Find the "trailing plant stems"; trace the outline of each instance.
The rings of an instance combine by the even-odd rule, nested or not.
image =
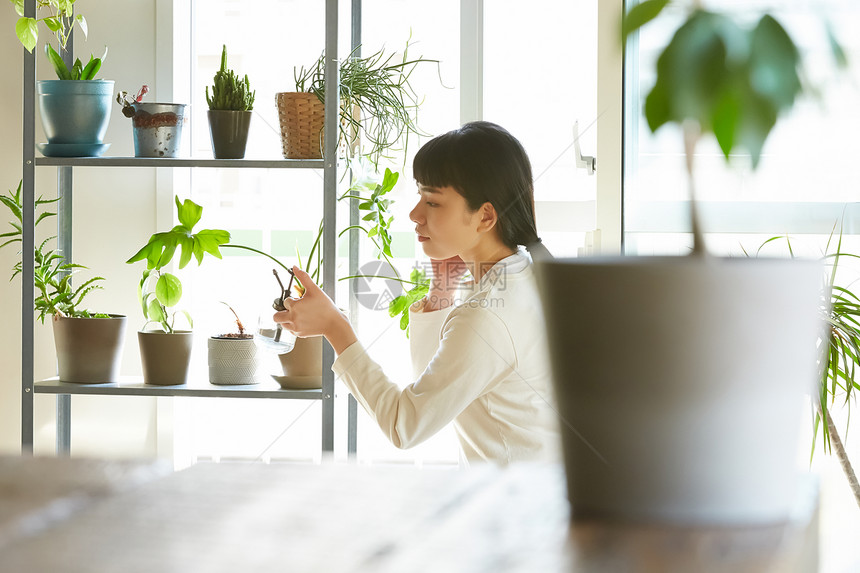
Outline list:
[[[221,248],[234,248],[241,249],[253,252],[260,255],[267,257],[285,270],[292,275],[292,271],[285,265],[275,257],[267,253],[257,249],[243,245],[238,245],[229,243],[221,245]]]

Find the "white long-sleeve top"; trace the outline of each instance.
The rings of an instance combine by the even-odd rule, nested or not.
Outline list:
[[[558,429],[550,378],[550,366],[538,292],[528,255],[520,251],[496,263],[461,303],[448,310],[410,313],[410,344],[416,381],[403,388],[390,381],[379,365],[370,358],[362,345],[356,341],[337,357],[332,368],[395,446],[405,449],[426,440],[452,421],[466,461],[489,461],[497,463],[520,461],[554,461],[560,459]]]

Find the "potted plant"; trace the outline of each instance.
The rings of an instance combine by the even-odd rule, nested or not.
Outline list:
[[[834,252],[830,249],[834,233],[829,238],[824,252],[825,276],[820,307],[821,319],[826,325],[826,331],[822,340],[824,349],[818,367],[818,386],[812,397],[814,426],[811,453],[812,458],[820,429],[825,453],[835,453],[856,501],[860,507],[860,485],[831,413],[837,402],[850,406],[851,401],[860,385],[856,379],[856,373],[860,363],[860,298],[851,288],[851,283],[846,285],[842,280],[837,281],[840,259],[859,259],[857,255],[844,251],[842,245],[842,234],[840,229]],[[756,257],[766,245],[784,239],[792,258],[794,253],[789,236],[768,238],[756,251]]]
[[[220,385],[247,385],[259,383],[256,378],[257,362],[256,356],[257,350],[253,334],[246,331],[245,327],[235,310],[227,303],[222,302],[230,311],[235,319],[236,331],[210,337],[208,341],[208,352],[209,380],[211,384]]]
[[[132,119],[135,157],[170,158],[178,157],[181,147],[183,128],[187,122],[189,113],[187,104],[148,102],[142,102],[143,98],[149,91],[148,86],[144,85],[132,99],[127,92],[122,91],[117,94],[116,100],[122,107],[122,112],[124,116]]]
[[[365,139],[370,146],[364,153],[376,165],[386,151],[408,145],[408,137],[419,133],[416,123],[419,98],[409,81],[414,69],[421,63],[439,63],[422,57],[408,59],[409,45],[408,40],[402,58],[396,61],[394,55],[381,50],[368,57],[357,57],[355,50],[341,63],[339,76],[341,109],[340,114],[340,145],[348,160],[355,154],[358,140]],[[325,58],[323,54],[310,68],[294,69],[295,92],[276,93],[276,103],[278,108],[284,157],[290,159],[322,159],[325,89]]]
[[[61,253],[48,247],[49,243],[57,237],[49,237],[40,243],[35,250],[35,269],[34,276],[36,295],[34,306],[40,321],[44,324],[45,318],[51,315],[57,354],[59,380],[64,382],[91,383],[118,382],[126,321],[126,316],[90,312],[82,307],[83,299],[93,290],[103,288],[96,283],[105,279],[95,276],[74,287],[72,283],[72,275],[87,267],[66,261]],[[21,193],[21,182],[16,191],[0,196],[0,200],[12,213],[15,219],[11,224],[15,230],[0,234],[0,239],[6,239],[0,248],[22,241],[22,219],[23,207]],[[38,210],[58,200],[45,200],[40,197],[35,201],[36,213],[35,225],[50,217],[55,216],[53,212]],[[22,272],[22,261],[14,265],[12,279]]]
[[[816,261],[728,259],[707,255],[696,213],[692,213],[694,246],[691,256],[598,258],[547,262],[538,264],[559,410],[563,423],[573,431],[562,432],[572,516],[702,523],[768,523],[788,518],[800,477],[794,466],[800,427],[798,408],[815,380],[816,340],[823,330],[818,314],[820,266]],[[683,127],[692,209],[695,205],[693,158],[696,141],[705,133],[715,134],[726,157],[739,146],[748,152],[755,168],[770,130],[800,92],[798,49],[778,21],[766,13],[752,27],[694,5],[657,61],[657,82],[645,100],[644,111],[652,131],[669,122]],[[627,34],[659,14],[667,1],[649,0],[632,9],[624,23]]]
[[[45,156],[100,156],[110,145],[103,142],[110,118],[110,101],[114,84],[113,80],[97,80],[96,76],[107,54],[107,48],[101,58],[91,57],[85,66],[78,58],[70,68],[50,43],[45,44],[45,53],[59,79],[37,81],[37,89],[40,105],[42,123],[48,142],[37,146]],[[37,4],[38,11],[44,16],[37,18],[24,17],[24,0],[12,0],[19,17],[16,26],[16,34],[23,47],[31,53],[37,44],[39,35],[39,23],[43,23],[53,35],[61,49],[65,49],[72,27],[77,23],[80,30],[87,36],[87,22],[83,15],[74,13],[74,0],[40,0]]]
[[[227,68],[227,58],[226,45],[223,45],[220,70],[214,76],[211,97],[206,86],[206,98],[209,108],[208,115],[213,154],[216,159],[239,159],[244,158],[255,95],[251,90],[247,74],[241,81],[232,70]]]
[[[172,313],[168,311],[180,301],[182,294],[182,283],[177,276],[161,270],[172,261],[176,250],[180,249],[179,269],[185,268],[193,256],[200,265],[206,253],[221,259],[219,247],[227,242],[231,236],[226,231],[206,229],[194,233],[193,228],[199,222],[203,208],[189,200],[181,202],[178,197],[174,199],[177,207],[179,224],[169,231],[152,235],[146,245],[126,262],[130,264],[142,260],[148,261],[138,288],[139,299],[146,322],[138,334],[145,384],[173,385],[186,383],[192,345],[192,332],[175,329],[176,310]],[[160,326],[159,330],[145,330],[151,322]],[[192,328],[193,323],[187,311],[181,311]]]
[[[230,232],[220,229],[204,229],[195,233],[193,229],[201,219],[203,207],[188,199],[181,201],[177,196],[175,200],[179,224],[169,231],[153,234],[146,245],[126,262],[130,264],[142,260],[148,261],[138,288],[139,299],[146,322],[142,330],[138,332],[145,383],[163,385],[183,384],[187,378],[192,342],[192,332],[175,329],[176,315],[181,312],[189,325],[193,329],[192,317],[185,311],[170,311],[180,301],[182,294],[182,283],[178,277],[162,269],[173,261],[178,248],[180,253],[179,268],[184,268],[193,256],[200,265],[206,253],[222,259],[220,248],[233,248],[246,250],[267,257],[286,271],[291,272],[284,264],[269,254],[249,246],[229,243]],[[168,354],[175,357],[172,361],[176,366],[164,371]],[[144,330],[151,323],[159,324],[159,329],[151,331]],[[248,339],[242,325],[242,336],[229,338]]]

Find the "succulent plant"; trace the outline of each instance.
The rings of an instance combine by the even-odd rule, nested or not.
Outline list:
[[[251,91],[247,74],[241,81],[233,70],[227,68],[227,58],[226,45],[223,45],[220,70],[214,76],[211,96],[206,86],[206,99],[210,110],[224,110],[247,111],[252,110],[256,91]]]

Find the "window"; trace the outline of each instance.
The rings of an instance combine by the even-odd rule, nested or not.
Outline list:
[[[419,112],[419,126],[428,136],[409,143],[409,155],[386,165],[402,174],[394,194],[394,253],[399,272],[406,273],[422,258],[408,214],[415,202],[411,158],[425,140],[460,124],[461,72],[483,78],[484,118],[504,125],[524,143],[534,165],[539,228],[546,244],[558,255],[574,255],[584,243],[585,233],[594,228],[595,178],[574,167],[573,124],[579,121],[583,151],[594,153],[596,106],[596,0],[542,0],[527,7],[513,1],[476,2],[483,5],[483,53],[465,58],[460,54],[461,5],[476,5],[475,0],[443,0],[431,3],[383,0],[362,3],[363,55],[379,50],[398,51],[411,39],[411,54],[439,60],[439,66],[420,66],[411,82],[425,98]],[[191,34],[178,40],[190,44],[176,49],[177,58],[190,54],[193,155],[207,157],[210,147],[203,86],[208,85],[220,62],[222,42],[227,38],[228,64],[241,75],[247,74],[257,94],[247,157],[280,157],[280,141],[274,93],[293,90],[293,66],[309,65],[323,52],[324,4],[287,0],[261,0],[253,4],[222,0],[214,2],[192,2]],[[201,227],[229,229],[235,241],[258,247],[293,264],[296,249],[305,254],[321,218],[322,173],[302,170],[193,170],[174,188],[179,196],[189,196],[205,207]],[[177,447],[187,464],[199,459],[318,460],[320,453],[319,402],[187,399],[177,406]],[[218,300],[228,301],[246,322],[254,324],[258,316],[271,316],[270,302],[277,292],[270,265],[259,257],[225,250],[222,263],[207,262],[182,276],[193,299],[194,329],[204,337],[229,327],[230,314]],[[361,463],[456,464],[457,442],[450,430],[411,450],[401,451],[393,447],[359,407],[358,456]],[[360,307],[357,321],[360,339],[393,380],[411,382],[408,341],[385,310]],[[338,384],[335,418],[335,452],[345,451],[346,390]],[[342,58],[350,52],[350,2],[340,1],[339,51]],[[205,341],[200,338],[192,364],[205,365],[196,375],[206,377]],[[337,277],[347,276],[345,241],[338,246]],[[359,264],[376,259],[364,241]],[[346,282],[339,282],[338,303],[347,306]],[[338,213],[338,227],[345,227],[346,211]],[[272,355],[266,367],[277,373]],[[558,61],[571,64],[560,69]]]
[[[696,180],[707,242],[712,252],[742,255],[741,247],[754,250],[765,240],[773,235],[792,234],[797,247],[815,254],[855,194],[852,183],[854,134],[860,118],[853,103],[856,95],[849,76],[836,77],[824,28],[828,20],[849,55],[858,53],[856,35],[848,24],[860,17],[860,8],[854,3],[836,1],[821,3],[718,0],[707,2],[707,9],[729,9],[752,22],[766,10],[771,10],[797,41],[805,61],[804,74],[808,82],[820,90],[820,97],[799,99],[789,116],[782,118],[768,140],[757,172],[750,169],[748,156],[735,156],[727,166],[713,136],[701,139],[695,158]],[[680,3],[670,12],[643,28],[628,48],[625,104],[630,113],[625,126],[624,242],[627,254],[682,254],[692,246],[687,215],[687,185],[684,164],[682,136],[676,126],[665,126],[652,136],[641,112],[641,104],[654,81],[656,57],[686,12],[688,3]],[[846,210],[846,229],[851,229],[854,211]]]

